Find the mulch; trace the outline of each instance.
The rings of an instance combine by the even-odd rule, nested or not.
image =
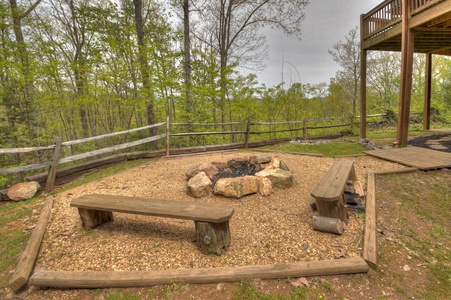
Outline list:
[[[424,148],[451,153],[451,134],[435,134],[437,135],[422,136],[413,138],[408,141],[408,145]]]

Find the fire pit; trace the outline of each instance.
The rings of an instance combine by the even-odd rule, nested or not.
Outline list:
[[[262,154],[258,156],[242,157],[238,157],[231,159],[226,162],[219,162],[203,163],[193,167],[186,172],[188,182],[187,186],[190,193],[195,197],[200,197],[208,195],[212,193],[226,197],[235,198],[239,198],[245,195],[251,194],[259,192],[263,196],[268,196],[273,192],[274,188],[287,188],[292,186],[293,181],[293,177],[286,164],[281,161],[276,157],[272,157],[268,154]]]

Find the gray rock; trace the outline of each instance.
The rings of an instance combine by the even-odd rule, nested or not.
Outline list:
[[[255,158],[255,162],[261,164],[265,164],[270,163],[272,158],[270,157],[272,156],[266,153],[264,153],[259,155]]]

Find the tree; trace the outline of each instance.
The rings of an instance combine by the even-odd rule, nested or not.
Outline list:
[[[27,125],[29,138],[32,142],[36,137],[35,129],[36,123],[36,113],[33,101],[33,76],[30,67],[30,56],[23,32],[22,20],[29,16],[32,11],[38,6],[41,0],[38,0],[33,3],[24,11],[18,4],[16,0],[9,0],[10,4],[11,16],[13,24],[13,28],[16,44],[17,54],[21,65],[20,70],[22,77],[20,81],[23,89],[19,94],[23,95],[22,103],[21,107],[22,113],[25,117],[25,121]]]
[[[344,70],[337,72],[337,77],[341,77],[347,80],[352,83],[352,97],[353,117],[356,115],[357,105],[358,92],[360,76],[360,41],[358,33],[358,27],[350,30],[345,37],[345,41],[340,41],[333,46],[333,51],[329,50],[329,52],[332,56],[334,61],[338,63]]]
[[[266,47],[265,38],[260,29],[264,26],[281,29],[285,34],[300,37],[301,33],[301,23],[304,18],[303,10],[309,1],[304,0],[283,1],[271,0],[241,1],[233,0],[216,0],[207,3],[203,9],[200,18],[203,25],[195,36],[207,43],[211,42],[208,38],[213,34],[214,38],[211,45],[217,51],[219,58],[220,76],[219,83],[221,96],[219,106],[223,123],[225,119],[225,112],[227,88],[233,68],[238,66],[256,69],[262,66],[262,59],[266,53]]]
[[[183,36],[184,44],[184,64],[185,86],[186,106],[188,119],[187,120],[189,123],[195,110],[193,99],[191,93],[191,49],[190,26],[190,0],[183,0],[182,6],[183,8],[183,24],[184,24],[183,28],[184,32]]]
[[[138,47],[138,58],[140,69],[141,77],[141,81],[146,99],[147,99],[147,105],[146,109],[147,113],[147,122],[149,125],[155,123],[154,103],[154,99],[153,92],[150,82],[150,68],[148,64],[147,51],[144,36],[144,25],[145,27],[143,16],[143,0],[133,0],[134,6],[135,20],[136,32]],[[151,135],[154,135],[154,130],[151,130]]]
[[[397,107],[397,103],[399,90],[400,76],[400,53],[375,51],[370,54],[368,60],[368,69],[367,73],[368,83],[371,91],[376,91],[380,100],[372,105],[377,108],[382,108],[386,111],[391,110]]]

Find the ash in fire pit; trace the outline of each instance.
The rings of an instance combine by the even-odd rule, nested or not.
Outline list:
[[[216,162],[200,164],[192,168],[186,173],[188,180],[188,189],[194,197],[200,197],[208,195],[212,192],[221,196],[239,198],[244,195],[260,192],[261,195],[268,196],[273,192],[273,188],[286,188],[292,186],[293,177],[287,166],[280,160],[267,154],[257,156],[233,158],[227,162]]]
[[[226,178],[231,178],[248,176],[252,176],[256,174],[256,166],[254,165],[244,165],[240,166],[232,167],[227,167],[219,169],[216,175],[212,180],[212,182],[213,188],[219,179]]]

